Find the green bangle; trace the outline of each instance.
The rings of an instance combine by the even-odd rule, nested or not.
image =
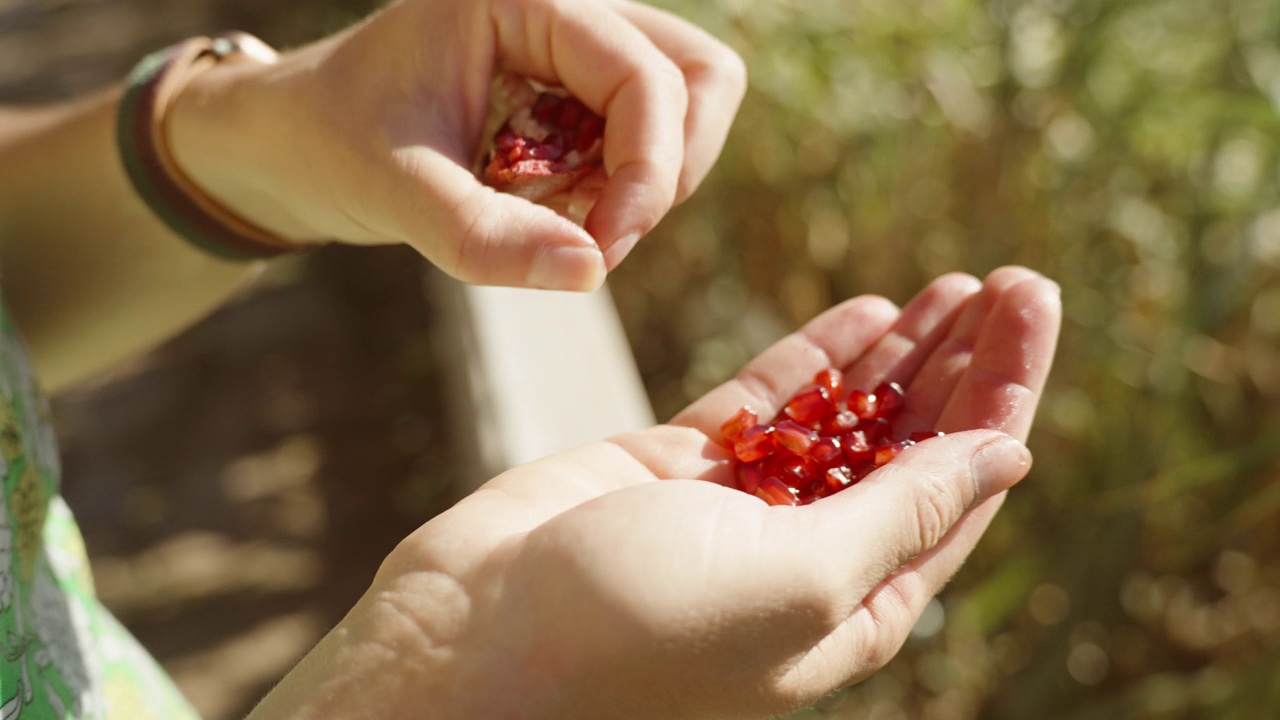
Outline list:
[[[126,80],[126,90],[120,104],[117,119],[117,143],[124,168],[137,193],[161,221],[179,236],[209,254],[228,260],[250,261],[300,250],[303,246],[280,237],[236,215],[206,193],[182,171],[173,157],[164,128],[165,118],[174,100],[191,78],[221,62],[262,59],[261,54],[246,52],[245,46],[251,42],[265,48],[259,41],[241,32],[213,39],[198,36],[149,55],[137,64]]]

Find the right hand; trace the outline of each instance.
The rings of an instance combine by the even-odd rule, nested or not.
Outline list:
[[[745,89],[745,71],[738,55],[710,35],[671,14],[628,0],[399,0],[344,32],[283,55],[276,65],[219,67],[197,78],[176,102],[171,128],[176,157],[193,178],[230,207],[268,229],[295,240],[328,239],[358,244],[408,243],[447,273],[472,283],[591,290],[674,205],[692,193],[717,159]],[[540,205],[487,188],[474,177],[472,163],[482,138],[491,79],[498,68],[565,87],[607,120],[602,153],[608,178],[582,228]]]

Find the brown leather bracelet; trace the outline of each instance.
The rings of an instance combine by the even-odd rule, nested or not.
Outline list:
[[[232,33],[215,38],[195,37],[157,52],[143,59],[128,77],[118,116],[117,139],[121,158],[130,179],[142,199],[170,229],[199,248],[220,258],[243,261],[271,257],[305,248],[260,227],[223,206],[186,175],[175,160],[165,128],[166,117],[176,98],[194,77],[222,62],[275,62],[275,52],[253,36],[243,33]]]

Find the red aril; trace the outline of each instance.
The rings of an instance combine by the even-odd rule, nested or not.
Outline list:
[[[875,413],[876,417],[888,418],[900,411],[905,402],[905,393],[900,385],[894,382],[886,382],[878,385],[873,394],[876,402]]]
[[[777,450],[772,437],[774,430],[773,426],[763,425],[755,425],[744,431],[739,441],[734,444],[735,455],[741,462],[751,462],[765,457],[772,454]]]
[[[730,443],[737,443],[746,429],[758,424],[758,414],[748,406],[744,406],[732,417],[721,426],[720,430],[722,439]]]
[[[848,410],[844,410],[828,416],[823,420],[821,427],[821,432],[825,435],[837,435],[853,431],[857,427],[860,420],[856,414]]]
[[[785,420],[775,425],[774,440],[780,446],[797,455],[805,455],[817,441],[819,436],[816,432],[805,427],[796,422],[789,420]]]
[[[825,436],[818,439],[809,450],[808,457],[821,466],[829,466],[838,460],[842,457],[842,448],[839,440],[835,437]]]
[[[849,410],[856,414],[858,418],[863,419],[872,418],[876,412],[876,396],[861,390],[855,389],[850,392],[847,401],[847,406]]]
[[[770,505],[799,505],[798,492],[787,486],[775,477],[766,477],[761,483],[755,494]]]
[[[493,147],[480,172],[482,181],[493,188],[538,202],[569,191],[603,165],[602,151],[605,121],[576,98],[560,90],[550,89],[540,91],[527,81],[514,76],[504,75],[496,80],[495,104],[503,107],[505,120],[493,138]]]
[[[802,390],[791,399],[784,408],[784,413],[794,421],[803,425],[811,425],[819,422],[834,410],[834,404],[828,395],[828,391],[823,387],[816,385],[811,385]]]
[[[929,430],[906,433],[893,426],[906,403],[905,391],[895,382],[883,382],[871,393],[858,389],[845,390],[842,373],[833,368],[816,373],[812,384],[804,387],[783,406],[783,410],[769,422],[762,422],[755,411],[744,406],[720,427],[721,441],[733,449],[737,462],[734,468],[734,486],[773,505],[804,505],[856,484],[876,469],[886,464],[911,445],[944,434]]]
[[[813,384],[823,388],[827,391],[828,396],[833,403],[838,402],[843,399],[844,383],[843,374],[833,368],[828,368],[817,373],[813,380]]]

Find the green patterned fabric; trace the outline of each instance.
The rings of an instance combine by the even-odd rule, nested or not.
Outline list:
[[[0,499],[0,720],[33,720],[81,718],[112,720],[186,720],[199,717],[156,663],[96,599],[83,541],[72,514],[59,495],[59,465],[46,402],[37,393],[30,365],[13,325],[0,307],[0,474],[4,484]]]

